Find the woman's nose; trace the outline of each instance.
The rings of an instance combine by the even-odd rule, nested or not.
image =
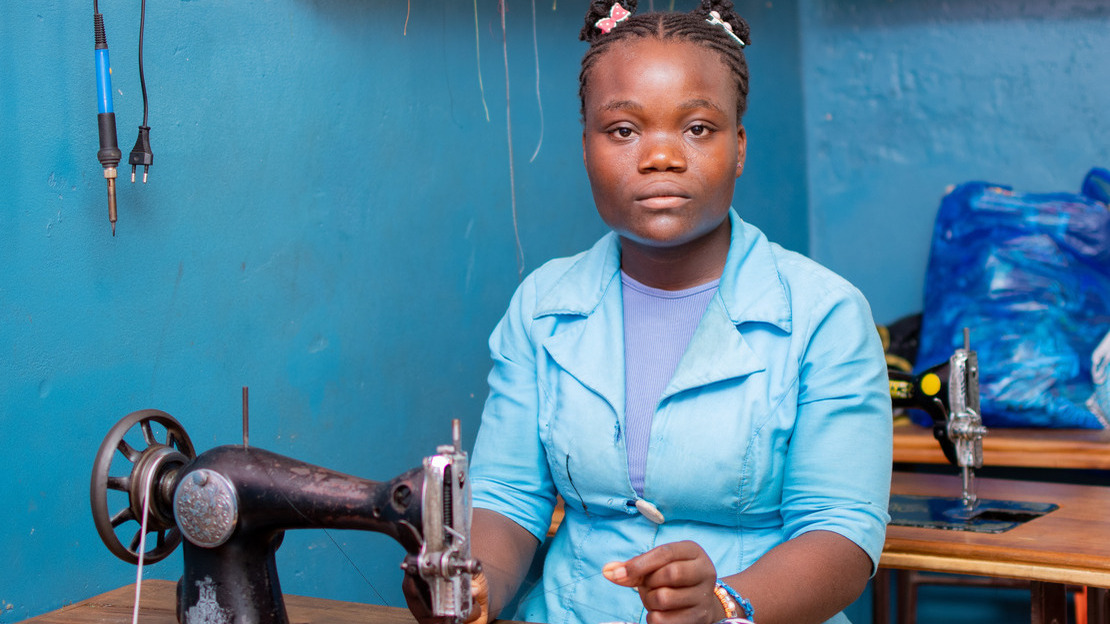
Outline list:
[[[648,136],[644,142],[640,166],[641,172],[660,171],[681,171],[686,169],[686,159],[680,142],[670,137],[654,137]]]

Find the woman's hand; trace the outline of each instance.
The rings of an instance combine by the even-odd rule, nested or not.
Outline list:
[[[471,587],[471,592],[473,603],[473,610],[466,620],[467,624],[488,624],[491,619],[489,615],[489,600],[488,583],[484,574],[480,572],[472,576]]]
[[[623,562],[610,562],[602,569],[605,577],[616,584],[637,589],[644,607],[648,610],[648,624],[707,624],[722,619],[725,615],[723,607],[713,591],[717,579],[715,567],[705,551],[695,542],[685,541],[659,546],[643,554]]]
[[[405,575],[402,587],[409,610],[420,624],[444,624],[448,619],[441,617],[436,617],[431,615],[429,590],[427,584],[422,580],[418,580],[410,575]],[[484,575],[480,572],[472,576],[471,587],[471,594],[473,602],[473,608],[466,620],[466,624],[489,624],[489,605],[488,584]]]

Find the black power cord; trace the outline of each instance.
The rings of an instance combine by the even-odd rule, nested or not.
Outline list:
[[[149,168],[153,162],[153,155],[151,150],[148,121],[148,101],[143,64],[143,41],[145,21],[145,8],[146,0],[141,1],[141,12],[138,51],[139,74],[143,101],[143,118],[135,145],[130,153],[128,161],[132,168],[131,183],[135,183],[136,167],[141,164],[144,168],[143,183],[147,183]]]

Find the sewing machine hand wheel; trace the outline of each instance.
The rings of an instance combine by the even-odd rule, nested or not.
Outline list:
[[[182,536],[172,517],[172,505],[177,471],[197,457],[191,441],[178,421],[168,414],[159,410],[148,409],[131,413],[117,423],[102,442],[95,458],[90,487],[90,497],[94,522],[101,539],[111,552],[121,559],[132,564],[138,563],[143,509],[146,496],[150,497],[147,522],[147,534],[156,533],[153,547],[148,547],[143,556],[145,563],[154,563],[168,556],[181,541]],[[108,511],[108,489],[124,492],[128,495],[128,505],[113,514]],[[111,476],[112,461],[117,451],[132,465],[127,475]],[[129,521],[137,522],[134,536],[127,547],[117,537],[116,529]],[[139,425],[146,447],[137,449],[123,439],[135,425]],[[167,430],[164,443],[156,440],[152,422]]]

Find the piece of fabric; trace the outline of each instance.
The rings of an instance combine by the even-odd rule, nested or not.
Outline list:
[[[963,347],[963,330],[970,330],[970,347],[978,353],[981,417],[987,427],[1105,428],[1106,422],[1086,404],[1096,389],[1092,381],[1092,353],[1110,327],[1110,212],[1104,202],[1110,183],[1110,172],[1094,168],[1083,182],[1084,193],[1026,193],[982,182],[968,182],[957,187],[944,197],[936,217],[925,281],[925,298],[916,370],[920,372],[949,360],[955,349]],[[921,424],[931,424],[927,416],[914,410],[913,417]]]
[[[892,418],[887,373],[881,344],[867,303],[857,289],[828,270],[771,242],[731,211],[731,249],[717,290],[653,416],[643,498],[632,489],[627,468],[623,417],[625,404],[619,238],[611,233],[582,255],[550,261],[524,280],[489,340],[494,365],[489,377],[490,390],[474,450],[471,477],[474,506],[502,513],[544,541],[558,493],[565,499],[565,517],[548,545],[541,582],[523,588],[519,610],[501,616],[536,622],[596,624],[611,621],[644,622],[645,614],[637,593],[609,582],[599,573],[606,562],[624,560],[665,543],[693,539],[708,552],[721,578],[743,570],[779,543],[811,530],[827,530],[845,536],[866,551],[876,566],[884,542],[892,458]],[[663,523],[648,519],[656,509]],[[842,613],[831,622],[847,622]]]

